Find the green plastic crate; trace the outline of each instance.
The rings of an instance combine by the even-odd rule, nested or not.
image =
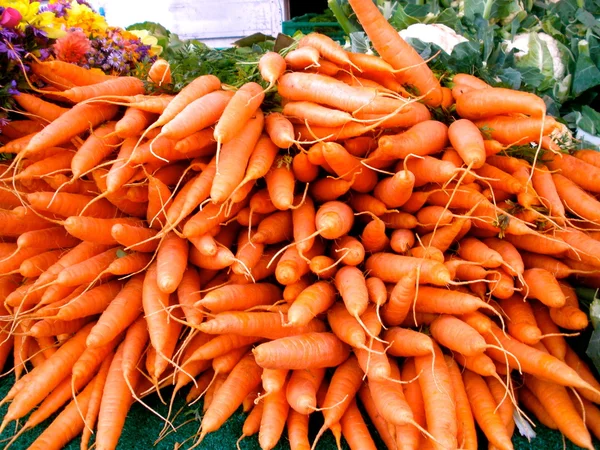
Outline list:
[[[341,27],[337,22],[310,22],[312,18],[317,17],[317,14],[311,13],[296,17],[288,21],[284,21],[282,24],[282,32],[287,35],[292,36],[298,31],[302,32],[304,34],[308,34],[312,32],[317,32],[328,36],[342,44],[345,43],[346,36]]]

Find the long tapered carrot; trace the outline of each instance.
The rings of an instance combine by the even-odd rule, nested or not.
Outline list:
[[[388,22],[377,8],[369,2],[360,0],[350,0],[350,4],[362,26],[372,42],[374,47],[384,60],[397,70],[402,70],[397,73],[397,78],[404,83],[412,86],[418,91],[418,95],[424,96],[427,104],[434,107],[441,104],[443,96],[440,84],[427,65],[413,48],[399,36],[397,32]]]
[[[97,422],[96,448],[103,449],[108,449],[115,448],[122,432],[128,410],[133,402],[133,398],[126,382],[122,365],[124,358],[124,344],[119,346],[111,363],[105,384]],[[140,371],[133,371],[129,376],[129,384],[135,387],[141,375]]]
[[[463,373],[463,378],[465,389],[474,417],[492,444],[501,449],[512,449],[513,447],[506,429],[499,414],[496,413],[496,403],[484,379],[479,375],[466,369]]]
[[[34,136],[25,148],[25,153],[31,153],[42,150],[49,147],[55,147],[67,142],[71,139],[79,134],[108,120],[115,116],[118,110],[117,106],[103,104],[99,105],[83,104],[75,105],[75,106],[55,120]]]
[[[200,441],[209,433],[217,430],[235,411],[242,403],[245,396],[257,386],[260,384],[260,377],[262,370],[255,361],[253,355],[250,353],[240,360],[240,361],[228,376],[221,388],[217,391],[213,400],[205,413],[201,423]]]
[[[415,357],[416,370],[421,373],[419,381],[423,395],[427,420],[427,429],[435,439],[434,448],[457,448],[457,427],[454,395],[449,373],[440,348],[434,344],[435,360],[433,355]]]

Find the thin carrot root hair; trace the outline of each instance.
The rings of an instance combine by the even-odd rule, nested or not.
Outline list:
[[[427,59],[423,61],[413,65],[404,67],[399,69],[394,69],[390,71],[395,74],[403,72],[423,65],[424,64],[426,64],[436,58],[441,52],[441,50],[440,50],[434,54]],[[428,92],[425,96],[429,94],[431,92]]]
[[[323,411],[332,409],[340,405],[346,401],[348,397],[348,394],[346,394],[341,400],[334,404],[330,406],[326,407],[314,407],[310,406],[309,408],[313,411],[317,412],[319,411]]]
[[[171,422],[166,418],[161,415],[161,414],[154,410],[148,405],[136,394],[135,390],[131,384],[129,377],[124,374],[124,378],[125,382],[128,387],[133,398],[151,412],[155,415],[161,419],[167,424],[174,430],[176,429]],[[157,390],[157,394],[159,390],[158,388],[158,384],[156,384]],[[157,381],[158,380],[152,380]]]

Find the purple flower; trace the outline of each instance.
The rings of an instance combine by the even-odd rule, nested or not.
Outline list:
[[[47,48],[43,48],[41,49],[40,50],[40,58],[41,60],[45,60],[49,58],[51,55],[51,49]]]
[[[10,29],[6,28],[1,28],[0,26],[0,40],[7,41],[11,41],[16,39],[19,35],[15,30]]]
[[[10,121],[8,118],[4,117],[0,117],[0,132],[1,134],[2,130]]]
[[[117,51],[114,51],[108,56],[107,60],[110,65],[115,68],[118,68],[123,62],[123,57],[121,53]]]
[[[22,18],[21,13],[17,10],[8,6],[2,13],[0,17],[0,25],[4,28],[13,28],[18,25]]]
[[[22,56],[18,53],[23,53],[24,49],[22,45],[18,44],[13,44],[2,42],[0,42],[0,54],[4,53],[9,59],[14,60],[22,59]]]
[[[19,95],[20,92],[17,89],[17,84],[16,80],[12,80],[10,84],[10,87],[8,87],[7,92],[10,95]]]

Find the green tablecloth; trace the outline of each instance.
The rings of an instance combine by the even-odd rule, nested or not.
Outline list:
[[[124,450],[152,448],[160,430],[163,425],[160,419],[148,411],[139,404],[134,404],[130,411],[118,448]],[[235,444],[241,433],[242,426],[246,415],[239,410],[219,431],[208,435],[198,449],[236,449]],[[565,447],[560,433],[538,426],[536,430],[539,436],[530,442],[520,436],[515,436],[513,441],[516,450],[560,450],[564,449],[573,450],[579,448],[567,441]],[[176,433],[170,434],[153,448],[161,450],[173,449],[176,443],[181,443],[197,431],[199,423],[195,421],[182,426]],[[25,434],[10,448],[16,450],[26,449],[49,423],[51,419]],[[327,432],[318,445],[317,449],[335,450],[335,443],[331,434]],[[175,425],[182,424],[185,420],[195,417],[193,412],[201,408],[201,402],[186,409],[186,416],[181,416],[175,421]],[[159,402],[158,396],[154,395],[147,398],[147,403],[164,415],[168,408]],[[241,449],[259,449],[257,437],[253,436],[243,440],[240,445]],[[0,380],[0,398],[4,396],[12,383],[12,377],[8,376]],[[4,448],[4,440],[11,437],[15,430],[13,422],[0,437],[0,448]],[[183,406],[184,394],[180,394],[175,404],[174,411]],[[79,449],[79,438],[69,444],[66,448],[70,450]],[[283,437],[276,449],[282,450],[290,448]],[[5,414],[6,405],[0,409],[0,418]],[[165,398],[169,397],[171,389],[165,389],[164,394]],[[600,442],[595,441],[596,449],[600,449]],[[380,441],[377,441],[379,448],[384,448]],[[483,441],[480,448],[488,448]],[[185,449],[191,445],[185,444],[180,448]],[[343,448],[348,449],[344,441]]]

